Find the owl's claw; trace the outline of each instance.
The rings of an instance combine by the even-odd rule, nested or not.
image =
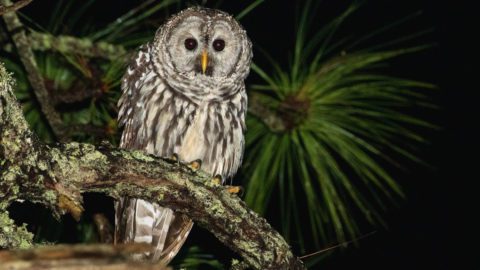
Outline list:
[[[243,195],[243,188],[240,186],[225,186],[228,193],[232,194],[236,194],[239,196]],[[212,182],[214,186],[218,186],[222,185],[223,181],[222,176],[218,174],[212,178],[211,182]]]
[[[171,157],[165,159],[168,163],[173,164],[179,164],[180,160],[179,162],[179,158],[178,155],[174,153]]]
[[[215,185],[221,185],[223,181],[222,180],[222,176],[218,174],[212,179],[212,183]]]
[[[226,186],[227,188],[227,192],[229,192],[231,194],[235,194],[239,196],[242,196],[243,195],[243,191],[244,191],[243,187],[239,186]]]
[[[188,167],[194,172],[198,171],[201,167],[201,165],[202,161],[200,159],[196,159],[198,160],[195,160],[187,164]]]

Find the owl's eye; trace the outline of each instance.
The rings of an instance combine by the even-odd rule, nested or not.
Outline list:
[[[222,39],[217,39],[213,41],[213,48],[217,51],[222,51],[225,47],[225,41]]]
[[[194,50],[197,46],[197,41],[193,38],[187,38],[184,43],[186,49],[191,51]]]

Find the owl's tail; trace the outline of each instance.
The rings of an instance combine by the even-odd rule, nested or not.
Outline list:
[[[149,259],[159,263],[161,265],[166,266],[178,252],[185,241],[193,225],[193,221],[184,215],[178,213],[174,213],[171,209],[162,207],[155,203],[151,203],[140,199],[128,198],[126,197],[119,200],[115,203],[115,243],[147,243],[152,245],[154,250],[148,253],[134,255],[138,259]]]

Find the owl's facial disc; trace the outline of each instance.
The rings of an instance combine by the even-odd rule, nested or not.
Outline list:
[[[235,71],[236,65],[240,58],[242,41],[235,33],[238,33],[238,29],[234,29],[230,22],[222,19],[218,19],[213,21],[210,28],[208,30],[207,40],[208,42],[207,47],[209,62],[212,62],[212,76],[224,77],[230,75]]]
[[[200,64],[199,59],[205,42],[203,38],[202,30],[204,23],[203,18],[196,16],[190,16],[185,18],[176,25],[174,27],[166,38],[165,48],[169,56],[169,59],[178,73],[186,73],[186,74],[195,72],[195,66]]]
[[[177,71],[185,74],[198,75],[213,77],[225,77],[232,74],[240,57],[241,49],[241,38],[234,34],[239,31],[226,20],[207,18],[196,16],[190,16],[185,18],[177,24],[168,37],[166,47],[173,65]]]

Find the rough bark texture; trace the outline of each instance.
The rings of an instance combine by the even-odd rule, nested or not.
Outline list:
[[[82,212],[82,192],[100,192],[115,198],[122,196],[131,196],[153,201],[187,215],[199,225],[210,231],[224,244],[239,254],[248,265],[256,269],[304,269],[301,261],[293,255],[284,239],[262,218],[252,211],[235,195],[229,193],[226,187],[215,184],[208,175],[200,171],[194,173],[185,165],[143,154],[142,152],[116,149],[106,144],[98,146],[74,142],[58,144],[53,146],[46,145],[39,141],[29,129],[12,91],[12,79],[0,64],[0,211],[4,211],[13,200],[26,200],[42,204],[51,209],[56,216],[68,212],[78,219]],[[5,232],[0,231],[0,240],[3,236]]]

